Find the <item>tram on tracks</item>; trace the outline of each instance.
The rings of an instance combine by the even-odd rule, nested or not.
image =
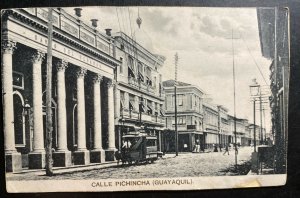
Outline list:
[[[152,163],[158,159],[158,157],[161,157],[162,153],[158,151],[158,147],[157,138],[156,136],[149,133],[146,133],[145,130],[141,129],[135,129],[135,130],[125,133],[122,137],[122,144],[121,151],[116,152],[116,158],[118,162],[122,161],[122,164],[126,164],[126,163],[130,165],[132,164],[147,163]]]

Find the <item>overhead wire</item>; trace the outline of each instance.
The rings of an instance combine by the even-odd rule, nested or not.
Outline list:
[[[137,47],[135,38],[133,36],[131,16],[129,7],[127,7],[128,9],[127,8],[129,20],[130,30],[131,35],[132,45],[134,56],[134,58],[138,61],[136,62],[140,61],[138,60]],[[137,71],[140,72],[139,69],[138,64],[137,62]],[[139,73],[138,74],[139,76]]]
[[[249,53],[252,58],[252,59],[260,73],[260,74],[262,77],[266,85],[268,85],[268,84],[265,77],[262,72],[259,66],[252,53],[248,45],[247,44],[247,43],[239,30],[238,30],[240,34],[240,36],[242,39]]]

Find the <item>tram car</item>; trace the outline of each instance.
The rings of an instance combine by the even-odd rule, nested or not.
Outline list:
[[[158,152],[157,141],[157,137],[149,134],[142,130],[128,132],[122,136],[122,142],[121,153],[120,151],[116,153],[116,158],[118,162],[118,164],[120,160],[123,164],[129,163],[127,164],[138,164],[144,162],[148,163],[152,163],[156,160],[157,160],[160,155],[160,152]]]

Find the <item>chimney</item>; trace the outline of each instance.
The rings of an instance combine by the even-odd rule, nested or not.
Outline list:
[[[75,14],[77,17],[81,17],[81,14],[82,8],[74,8],[75,12]]]
[[[113,29],[108,29],[110,28],[106,29],[105,28],[106,34],[107,36],[111,36],[111,30]]]
[[[95,29],[97,26],[98,19],[91,19],[92,25]]]

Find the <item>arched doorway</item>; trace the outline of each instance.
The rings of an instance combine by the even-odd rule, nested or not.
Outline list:
[[[16,147],[25,147],[26,142],[25,139],[25,118],[24,105],[24,101],[23,97],[19,91],[14,91],[13,93],[13,97],[14,115],[14,120],[15,138],[15,143]]]

